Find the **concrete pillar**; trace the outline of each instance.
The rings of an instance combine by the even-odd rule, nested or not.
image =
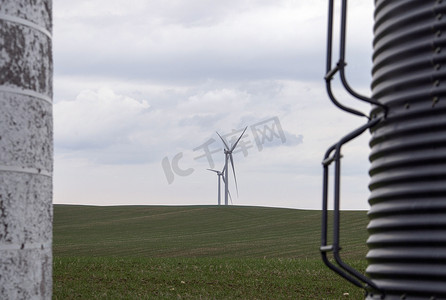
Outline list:
[[[52,0],[0,0],[0,299],[51,299],[52,293],[52,185],[53,151],[52,96]]]

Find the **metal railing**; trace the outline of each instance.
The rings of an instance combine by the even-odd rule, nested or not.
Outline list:
[[[387,107],[374,99],[363,96],[353,90],[346,79],[345,68],[347,64],[345,58],[346,40],[347,0],[342,0],[341,5],[339,53],[339,60],[333,67],[332,63],[333,33],[334,0],[329,0],[328,15],[327,49],[326,58],[326,69],[325,80],[327,93],[331,101],[339,108],[351,114],[358,116],[368,118],[367,123],[347,134],[327,150],[322,163],[323,167],[323,185],[322,208],[322,228],[321,245],[320,250],[323,262],[332,270],[358,287],[366,289],[370,287],[376,290],[380,289],[367,277],[343,261],[340,255],[340,195],[341,173],[341,150],[342,146],[378,124],[386,117]],[[344,105],[336,99],[332,89],[332,79],[338,72],[342,85],[349,94],[357,99],[379,107],[383,110],[383,115],[370,117],[366,114],[348,106]],[[329,166],[334,163],[334,190],[333,199],[334,203],[333,218],[333,240],[332,244],[328,245],[328,198]],[[333,253],[334,263],[328,258],[328,253]]]

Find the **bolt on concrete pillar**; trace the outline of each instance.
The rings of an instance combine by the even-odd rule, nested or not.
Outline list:
[[[53,151],[52,94],[52,0],[0,0],[0,299],[51,299],[52,293],[52,185]]]

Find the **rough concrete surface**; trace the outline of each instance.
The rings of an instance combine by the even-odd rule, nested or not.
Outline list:
[[[0,299],[51,299],[52,293],[52,173],[53,167],[52,78],[53,66],[52,62],[51,19],[52,0],[2,0],[0,6],[0,192]]]

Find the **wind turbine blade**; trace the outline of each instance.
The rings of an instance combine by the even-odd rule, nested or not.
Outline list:
[[[245,127],[245,128],[240,136],[234,144],[231,149],[230,152],[232,152],[235,148],[242,137],[247,129],[247,127]]]
[[[225,141],[218,132],[216,132],[217,134],[220,138],[224,144],[227,150],[231,149],[230,148]]]
[[[229,190],[228,189],[228,193],[231,203],[232,205],[233,203],[233,202],[231,194]],[[221,177],[225,185],[226,185],[226,181],[224,176]]]
[[[233,202],[231,194],[229,190],[228,191],[229,198],[231,202],[231,204],[233,204]],[[224,176],[221,176],[222,179],[224,184],[226,185],[226,182],[225,177],[223,173],[222,171],[222,175]]]
[[[222,172],[222,177],[223,181],[225,184],[226,186],[226,181],[225,177],[227,177],[225,175],[227,174],[223,173]]]
[[[219,171],[211,169],[206,169],[213,172],[214,172],[218,174]]]
[[[229,155],[232,167],[234,178],[236,188],[237,194],[238,197],[238,187],[237,183],[235,170],[234,165],[232,154],[233,153],[229,153]]]

